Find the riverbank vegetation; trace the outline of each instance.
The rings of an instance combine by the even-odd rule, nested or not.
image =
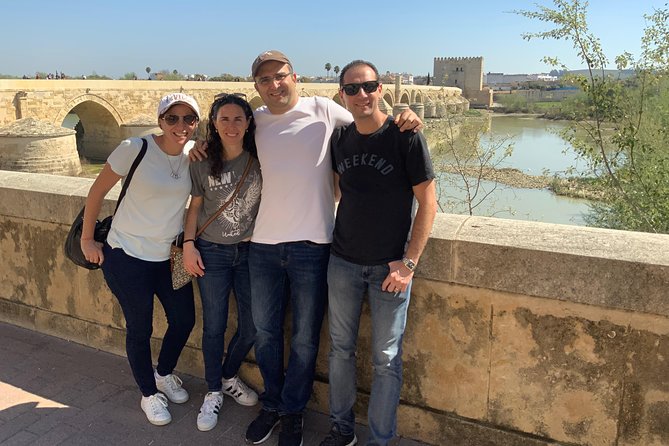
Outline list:
[[[583,110],[589,110],[587,95],[581,92],[565,98],[560,101],[533,101],[520,94],[512,94],[496,95],[494,112],[505,113],[510,113],[533,114],[545,119],[562,120],[571,120]]]
[[[669,9],[666,5],[645,16],[646,24],[641,42],[641,53],[636,57],[627,52],[614,58],[618,70],[630,68],[634,70],[635,76],[622,80],[605,76],[609,63],[598,38],[589,30],[587,19],[587,3],[579,0],[553,0],[554,8],[538,5],[535,11],[515,11],[520,15],[549,24],[553,28],[543,32],[524,34],[525,39],[545,39],[568,40],[587,69],[586,76],[575,76],[572,81],[577,83],[584,95],[579,106],[570,117],[571,125],[562,135],[589,164],[596,178],[593,182],[602,187],[602,199],[592,203],[585,222],[593,226],[650,232],[669,233],[669,106]],[[547,57],[545,62],[568,69],[555,58]]]

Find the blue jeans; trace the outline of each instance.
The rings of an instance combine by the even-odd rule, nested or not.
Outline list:
[[[248,265],[249,242],[228,245],[213,243],[199,238],[196,243],[205,267],[205,274],[197,279],[200,291],[203,313],[203,329],[202,346],[205,368],[205,377],[209,391],[220,391],[222,387],[222,378],[229,379],[236,375],[243,361],[253,345],[255,338],[255,329],[252,318],[250,280]],[[237,304],[237,330],[229,342],[224,362],[224,337],[227,326],[230,290],[233,289]]]
[[[152,332],[154,294],[158,297],[167,317],[168,327],[163,338],[156,369],[160,375],[165,376],[173,371],[195,323],[195,314],[192,284],[188,284],[179,290],[173,290],[169,261],[152,262],[139,259],[128,255],[120,248],[112,249],[106,242],[103,248],[104,260],[102,267],[105,279],[110,289],[120,303],[126,322],[126,351],[133,375],[143,395],[148,396],[157,393],[153,369],[150,343]]]
[[[359,325],[365,291],[368,297],[372,321],[372,352],[373,378],[368,410],[369,434],[368,445],[386,445],[395,436],[396,424],[396,414],[402,382],[402,343],[410,297],[411,284],[404,293],[383,292],[381,286],[389,271],[388,264],[369,266],[355,264],[331,254],[328,270],[329,305],[328,312],[331,347],[329,356],[330,408],[331,419],[343,434],[353,433],[355,420],[353,410],[356,398],[356,350]]]
[[[265,392],[260,396],[265,409],[283,414],[293,414],[302,413],[311,395],[321,328],[327,296],[326,275],[330,244],[317,244],[310,242],[301,241],[271,245],[251,242],[249,258],[251,278],[253,318],[257,331],[255,351],[257,360],[264,382]],[[290,353],[284,376],[284,321],[288,300],[286,294],[288,290],[292,314]]]

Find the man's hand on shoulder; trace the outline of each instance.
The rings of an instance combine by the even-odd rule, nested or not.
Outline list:
[[[396,116],[394,122],[399,127],[400,131],[406,131],[411,130],[414,132],[418,132],[424,128],[423,122],[413,110],[404,110],[403,112]]]

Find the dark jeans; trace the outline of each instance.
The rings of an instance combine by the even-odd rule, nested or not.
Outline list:
[[[104,249],[104,260],[102,268],[107,284],[119,302],[126,320],[126,351],[133,375],[143,395],[150,396],[157,392],[152,364],[151,347],[154,295],[158,297],[167,317],[168,327],[163,338],[156,369],[161,376],[172,373],[194,325],[195,315],[192,285],[189,284],[176,291],[172,289],[169,261],[151,262],[129,256],[120,248],[113,249],[105,243]]]
[[[222,378],[229,379],[237,374],[242,362],[252,347],[255,339],[255,328],[252,317],[251,304],[251,296],[248,261],[249,242],[228,245],[214,243],[198,238],[196,245],[205,266],[205,274],[197,279],[201,295],[203,314],[203,329],[202,348],[205,366],[205,376],[209,391],[220,391],[222,387]],[[237,329],[229,343],[223,364],[225,333],[227,326],[230,290],[233,289],[237,305]]]
[[[330,245],[300,241],[273,245],[250,243],[249,266],[251,275],[252,305],[253,318],[257,331],[255,351],[258,364],[264,380],[265,392],[260,396],[265,409],[283,414],[302,413],[311,395],[316,357],[318,352],[320,333],[327,297],[327,287],[326,276]],[[292,315],[290,354],[284,376],[284,321],[287,304],[286,293],[289,289]]]

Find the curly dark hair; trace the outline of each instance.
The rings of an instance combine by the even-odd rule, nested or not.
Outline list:
[[[252,110],[249,104],[242,96],[235,94],[219,94],[212,104],[210,109],[207,127],[207,151],[208,157],[211,161],[210,175],[216,178],[222,174],[225,163],[224,154],[225,148],[223,145],[214,125],[218,111],[223,106],[229,104],[234,104],[240,106],[249,122],[249,126],[243,138],[243,150],[249,152],[253,157],[257,158],[257,150],[255,142],[255,133],[256,125]]]

